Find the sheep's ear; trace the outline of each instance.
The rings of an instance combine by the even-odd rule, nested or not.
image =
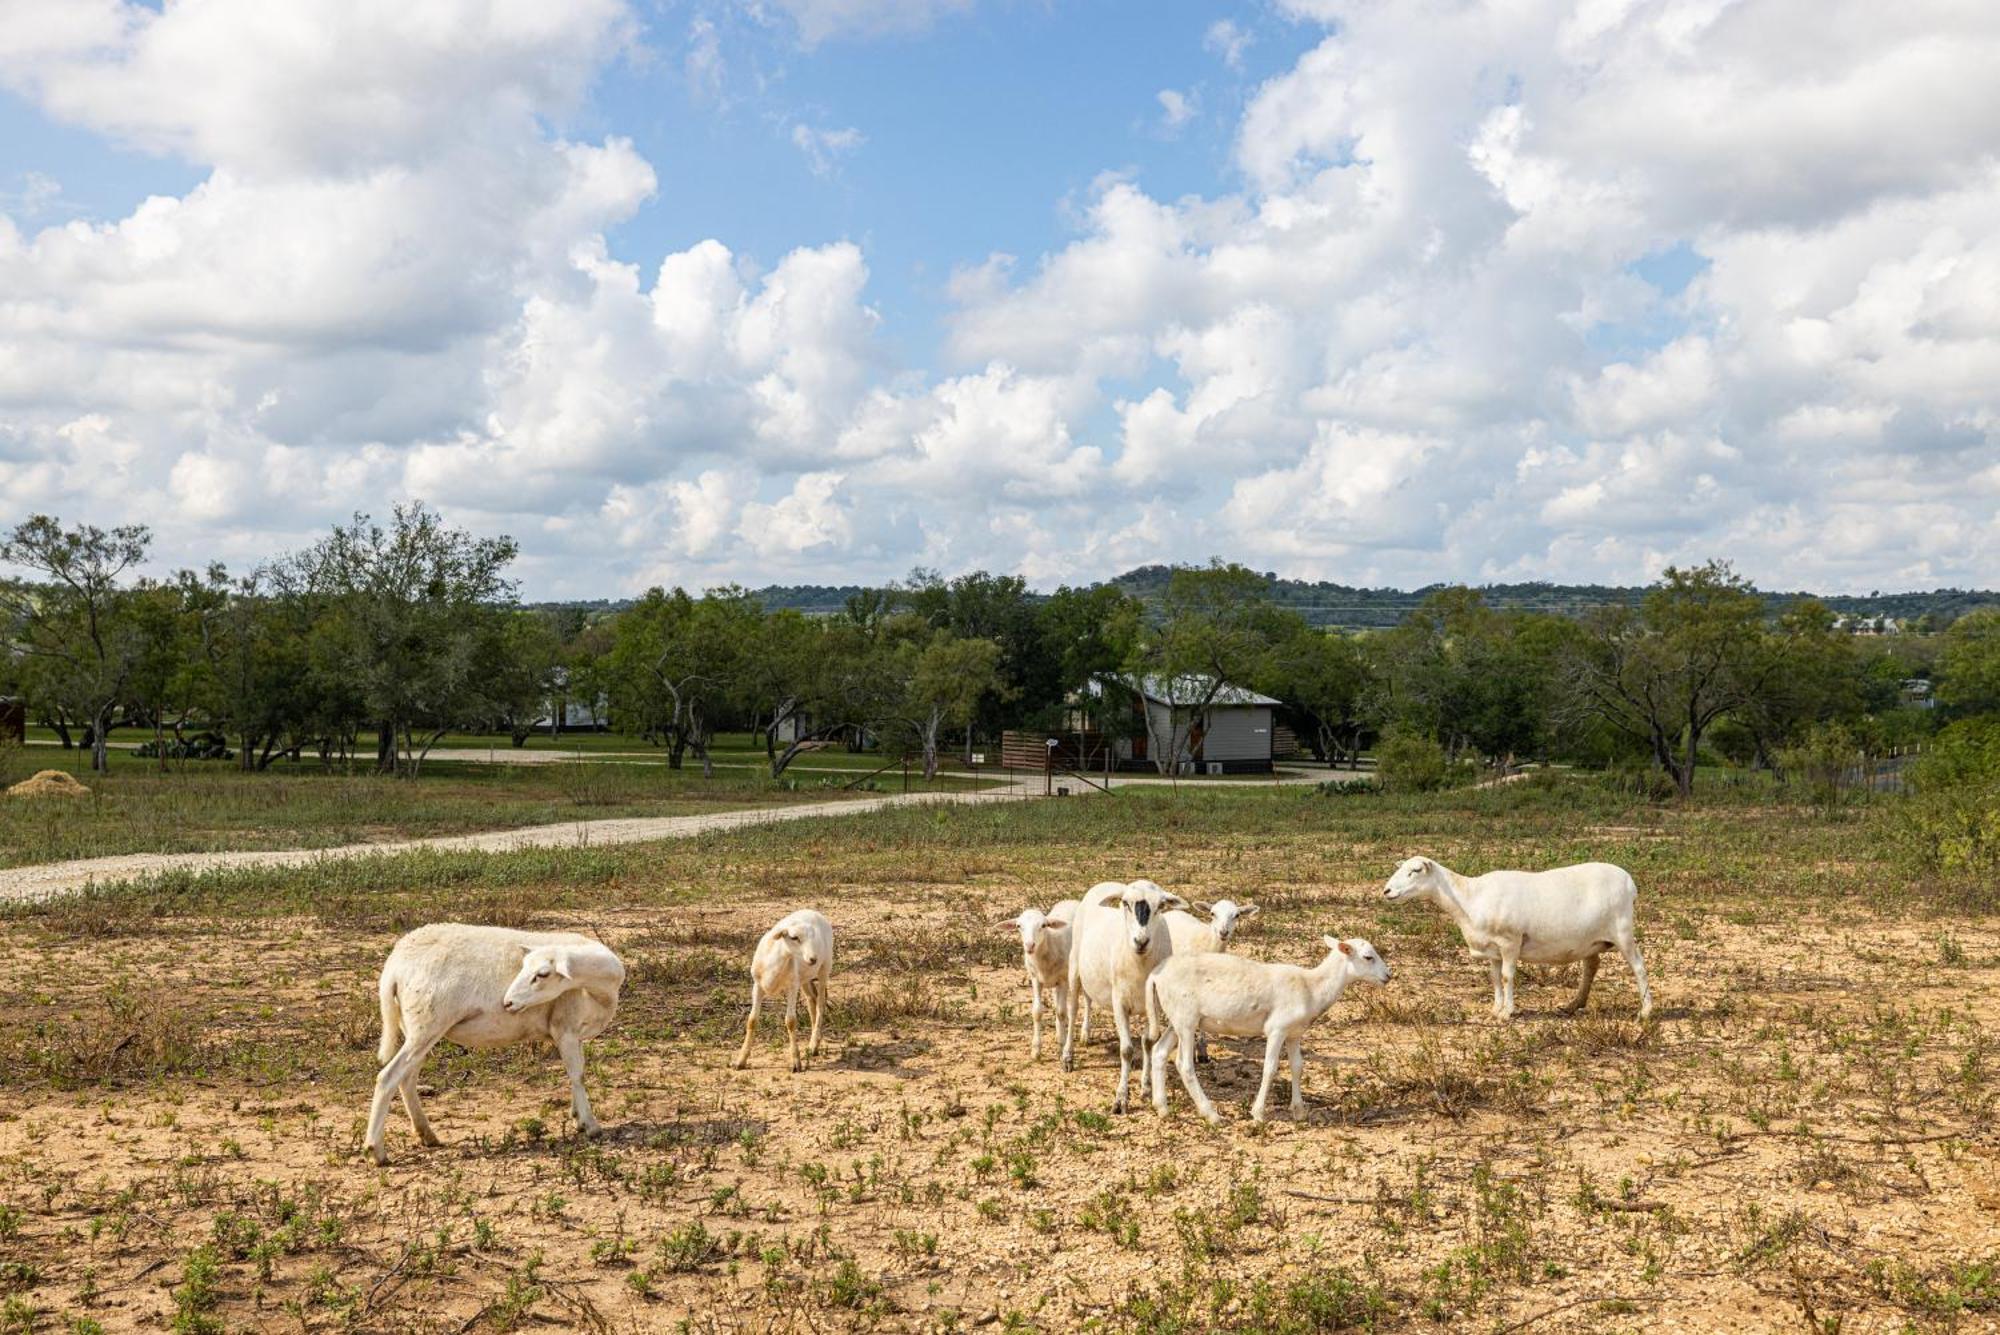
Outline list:
[[[1018,916],[999,920],[993,924],[996,928],[1005,929],[1013,929],[1018,928],[1019,924]]]
[[[1206,901],[1192,901],[1192,908],[1196,911],[1202,914],[1212,914],[1214,905]]]
[[[1251,918],[1257,916],[1261,910],[1259,905],[1250,903],[1240,906],[1238,916],[1243,919]]]
[[[558,975],[565,979],[572,979],[571,960],[570,951],[556,951],[552,959],[553,968]]]
[[[1067,932],[1071,925],[1068,921],[1048,920],[1043,923],[1043,931],[1048,932]]]
[[[1163,892],[1160,898],[1160,907],[1162,911],[1176,909],[1186,909],[1188,905],[1187,901],[1175,894]]]
[[[1352,957],[1354,953],[1353,949],[1349,942],[1341,940],[1334,943],[1336,948],[1344,955]]]

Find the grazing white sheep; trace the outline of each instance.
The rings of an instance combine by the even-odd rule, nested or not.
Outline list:
[[[1142,1041],[1133,1040],[1133,1021],[1145,1007],[1145,982],[1153,970],[1172,955],[1172,941],[1160,918],[1169,909],[1185,907],[1185,901],[1145,879],[1126,884],[1101,883],[1085,895],[1072,925],[1068,985],[1072,998],[1109,1006],[1119,1042],[1120,1072],[1113,1112],[1127,1112],[1131,1072],[1135,1059],[1139,1065],[1142,1098],[1150,1076],[1145,1050],[1156,1034],[1150,1019]],[[1062,1059],[1064,1070],[1074,1069],[1073,1024],[1065,1027]]]
[[[472,1050],[543,1038],[553,1041],[566,1067],[579,1128],[588,1136],[600,1131],[584,1089],[582,1043],[604,1031],[615,1014],[625,969],[615,954],[600,942],[574,933],[520,931],[499,927],[444,923],[419,927],[398,940],[386,961],[378,988],[383,1033],[377,1054],[384,1065],[377,1079],[364,1143],[378,1165],[388,1162],[383,1135],[391,1101],[399,1092],[416,1135],[427,1147],[441,1144],[424,1114],[415,1082],[423,1060],[441,1039]]]
[[[1067,978],[1071,916],[1080,905],[1075,899],[1061,902],[1047,914],[1036,908],[1025,909],[1013,918],[1001,921],[997,926],[1018,931],[1022,944],[1024,968],[1030,981],[1032,1000],[1032,1027],[1031,1058],[1038,1060],[1041,1054],[1045,990],[1053,1000],[1059,1032],[1068,1026],[1070,1008]]]
[[[750,1007],[743,1045],[733,1064],[738,1070],[747,1065],[763,998],[783,992],[786,998],[785,1025],[789,1043],[791,1069],[796,1072],[805,1068],[799,1049],[796,1012],[800,992],[804,992],[810,1012],[811,1025],[807,1056],[819,1055],[822,1025],[833,968],[833,940],[830,920],[815,910],[803,909],[791,913],[774,925],[761,939],[752,958]]]
[[[1571,1014],[1586,1005],[1602,952],[1615,948],[1631,967],[1640,997],[1639,1019],[1649,1018],[1653,1004],[1635,927],[1636,886],[1626,870],[1608,863],[1587,863],[1542,872],[1494,871],[1478,877],[1465,877],[1421,855],[1402,862],[1385,887],[1388,900],[1431,900],[1457,924],[1471,955],[1487,962],[1494,994],[1493,1014],[1505,1020],[1515,1013],[1514,987],[1517,963],[1545,965],[1581,963],[1581,986],[1562,1012]]]
[[[1251,1107],[1251,1120],[1262,1123],[1281,1055],[1289,1054],[1291,1070],[1291,1110],[1295,1119],[1304,1115],[1302,1035],[1311,1024],[1337,1001],[1348,984],[1357,978],[1384,985],[1391,976],[1387,965],[1367,940],[1322,938],[1330,953],[1316,968],[1262,962],[1220,953],[1174,956],[1150,977],[1147,987],[1149,1023],[1162,1016],[1163,1030],[1151,1056],[1154,1106],[1163,1117],[1168,1111],[1165,1063],[1174,1056],[1182,1082],[1203,1117],[1213,1124],[1222,1119],[1196,1078],[1191,1038],[1201,1032],[1230,1037],[1265,1037],[1266,1047],[1261,1085]]]

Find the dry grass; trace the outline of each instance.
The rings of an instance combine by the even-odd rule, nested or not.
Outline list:
[[[1592,808],[1596,825],[1646,832],[1593,834],[1545,793],[1399,804],[1275,794],[892,813],[808,831],[756,831],[662,849],[355,865],[321,879],[219,877],[13,915],[17,966],[0,985],[0,1329],[584,1329],[966,1329],[1108,1329],[1985,1330],[2000,1319],[2000,1152],[1993,1148],[2000,926],[1872,855],[1865,824],[1812,827],[1756,808]],[[1354,993],[1310,1037],[1305,1122],[1245,1123],[1261,1045],[1218,1042],[1203,1081],[1231,1120],[1210,1131],[1173,1086],[1173,1117],[1108,1115],[1115,1060],[1100,1032],[1073,1075],[1026,1059],[1027,991],[997,916],[1138,867],[1166,883],[1266,904],[1240,951],[1305,961],[1326,929],[1368,934],[1396,965],[1390,989]],[[603,1141],[574,1139],[559,1065],[547,1051],[441,1055],[425,1072],[444,1149],[424,1152],[394,1123],[387,1171],[358,1153],[374,1053],[373,974],[398,930],[447,915],[594,929],[633,965],[619,1022],[590,1051]],[[1535,849],[1635,863],[1660,1013],[1642,1026],[1622,966],[1607,965],[1587,1014],[1562,1018],[1574,971],[1537,973],[1512,1026],[1488,1018],[1483,977],[1434,917],[1379,901],[1380,875],[1418,845],[1477,870]],[[802,1076],[785,1070],[781,1025],[768,1025],[748,1072],[726,1069],[742,1022],[749,948],[771,920],[803,901],[828,910],[840,930],[828,1052]],[[1786,881],[1769,867],[1811,849],[1840,868]]]

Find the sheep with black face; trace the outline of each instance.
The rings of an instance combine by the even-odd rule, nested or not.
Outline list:
[[[1109,1008],[1119,1042],[1120,1074],[1113,1106],[1114,1113],[1127,1112],[1132,1066],[1139,1064],[1142,1099],[1151,1086],[1146,1051],[1156,1034],[1149,1023],[1140,1039],[1133,1038],[1134,1021],[1145,1010],[1145,985],[1152,972],[1173,955],[1173,942],[1162,917],[1166,911],[1185,907],[1185,901],[1146,879],[1126,884],[1103,882],[1086,893],[1072,923],[1068,979],[1073,1021],[1065,1026],[1062,1059],[1065,1070],[1074,1069],[1074,1012],[1082,1001]]]

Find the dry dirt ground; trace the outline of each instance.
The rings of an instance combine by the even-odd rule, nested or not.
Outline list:
[[[2000,1019],[2000,929],[1875,921],[1851,911],[1808,922],[1681,907],[1642,918],[1659,1013],[1642,1027],[1624,966],[1607,964],[1587,1016],[1557,1017],[1569,977],[1536,977],[1510,1026],[1485,1013],[1484,976],[1427,910],[1381,905],[1378,883],[1280,887],[1239,950],[1308,963],[1324,930],[1369,934],[1397,971],[1387,990],[1354,989],[1310,1035],[1305,1121],[1286,1116],[1282,1080],[1267,1127],[1246,1122],[1261,1053],[1220,1041],[1204,1079],[1230,1120],[1211,1131],[1174,1083],[1172,1117],[1108,1115],[1116,1064],[1101,1028],[1073,1075],[1027,1057],[1026,990],[1013,939],[989,925],[1018,895],[945,883],[828,899],[839,951],[827,1048],[804,1074],[787,1070],[780,1025],[768,1022],[749,1071],[727,1069],[741,1029],[749,947],[790,900],[550,915],[486,905],[487,919],[562,922],[602,934],[632,966],[619,1021],[591,1049],[589,1084],[607,1133],[595,1143],[574,1138],[559,1064],[548,1050],[434,1057],[425,1078],[444,1149],[421,1150],[398,1113],[382,1170],[358,1151],[377,1042],[372,979],[400,924],[342,925],[316,917],[73,927],[11,952],[0,994],[11,1028],[0,1055],[0,1330],[366,1330],[1331,1329],[1767,1331],[1988,1330],[2000,1325],[2000,1150],[1993,1135],[1994,1034]]]

